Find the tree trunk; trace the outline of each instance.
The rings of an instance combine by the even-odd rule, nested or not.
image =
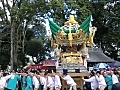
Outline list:
[[[17,60],[18,56],[18,52],[19,42],[19,35],[18,34],[20,25],[18,25],[18,29],[17,27],[16,32],[14,30],[14,37],[15,35],[14,40],[14,61],[15,63],[19,60]]]
[[[27,25],[28,23],[27,21],[24,29],[23,27],[22,36],[23,34],[22,46],[22,52],[24,53],[25,46],[23,45],[25,45],[25,41],[27,29]]]
[[[13,24],[12,22],[11,29],[11,45],[10,58],[11,66],[11,70],[13,70],[13,62],[14,58],[13,51],[14,51],[13,44],[13,33],[14,31]]]
[[[11,57],[10,55],[11,68],[12,70],[16,68],[17,66],[16,67],[17,62],[18,52],[18,36],[16,31],[15,33],[15,26],[13,25],[15,25],[14,21],[12,22],[11,23]]]

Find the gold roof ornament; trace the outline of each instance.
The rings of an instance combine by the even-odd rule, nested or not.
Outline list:
[[[75,22],[74,15],[70,15],[69,17],[69,21],[65,22],[65,24],[70,24],[68,23],[74,24],[78,24],[78,22],[76,20]]]

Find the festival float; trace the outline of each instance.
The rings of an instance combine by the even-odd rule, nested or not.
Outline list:
[[[74,78],[77,83],[78,86],[76,86],[81,88],[82,84],[82,77],[86,76],[88,75],[87,70],[87,62],[86,58],[88,58],[89,57],[88,52],[88,47],[92,46],[94,42],[93,43],[94,34],[95,36],[96,27],[92,27],[91,21],[92,19],[92,15],[88,16],[82,23],[80,26],[76,20],[75,20],[73,15],[70,15],[69,18],[69,20],[64,23],[64,26],[59,26],[54,22],[49,19],[48,18],[50,28],[51,30],[51,47],[53,48],[54,56],[59,58],[58,63],[57,67],[56,65],[56,70],[59,71],[65,71],[73,77],[79,77],[78,79]],[[61,82],[63,83],[63,87],[67,87],[68,86],[64,83],[66,82]]]
[[[66,22],[65,21],[64,26],[61,27],[57,25],[57,24],[50,20],[49,21],[49,25],[52,33],[51,38],[51,45],[54,50],[54,57],[59,57],[59,62],[58,60],[59,64],[58,62],[59,65],[55,68],[59,70],[60,66],[61,67],[65,69],[68,69],[68,71],[69,72],[74,72],[75,70],[73,71],[69,70],[69,69],[73,68],[71,69],[81,69],[80,67],[82,66],[86,68],[87,68],[87,64],[86,57],[87,59],[89,55],[88,54],[88,46],[89,48],[92,44],[93,46],[93,38],[95,34],[96,28],[97,27],[92,27],[91,25],[92,15],[91,15],[84,21],[83,22],[80,26],[77,21],[76,22],[73,15],[70,15],[69,19],[70,20]]]

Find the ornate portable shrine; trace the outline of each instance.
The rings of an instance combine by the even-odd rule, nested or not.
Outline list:
[[[88,50],[87,46],[91,46],[93,43],[93,39],[96,29],[96,27],[92,27],[91,25],[92,15],[91,15],[85,19],[81,25],[80,26],[76,20],[75,20],[73,15],[70,15],[69,17],[69,21],[68,21],[63,24],[65,25],[61,27],[57,25],[57,24],[50,20],[49,21],[49,25],[52,33],[51,40],[51,45],[54,50],[55,55],[53,56],[58,57],[60,58],[59,63],[57,68],[59,71],[60,67],[61,69],[65,69],[70,70],[67,72],[72,72],[76,70],[74,69],[79,69],[80,71],[82,66],[83,67],[87,68],[87,63],[86,59],[88,55]]]

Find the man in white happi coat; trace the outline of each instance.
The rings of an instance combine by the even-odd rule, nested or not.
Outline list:
[[[113,84],[119,83],[117,75],[115,75],[113,71],[109,72],[111,73],[112,79]]]
[[[70,89],[68,90],[77,90],[76,85],[77,85],[71,76],[66,73],[61,74],[60,72],[60,74],[62,79],[64,79],[66,82],[70,87]]]
[[[95,75],[95,72],[91,72],[91,75],[89,79],[84,79],[84,78],[82,79],[86,82],[90,82],[91,84],[91,88],[92,90],[96,90],[98,87],[98,82]]]
[[[46,72],[45,71],[44,76],[46,80],[47,86],[47,90],[49,87],[49,90],[53,90],[54,86],[54,82],[51,76],[48,75],[48,72]]]
[[[41,76],[39,72],[37,76],[37,77],[39,81],[40,85],[39,89],[42,90],[47,90],[47,85],[45,77]]]
[[[107,86],[106,81],[105,83],[105,79],[99,70],[98,72],[97,70],[96,75],[97,76],[95,76],[98,82],[98,87],[100,90],[104,90]]]
[[[38,90],[39,88],[39,82],[37,78],[35,73],[33,74],[34,73],[29,74],[31,75],[33,83],[34,90]]]
[[[60,79],[61,78],[57,75],[56,74],[52,69],[52,74],[54,77],[53,78],[55,89],[56,90],[60,90],[62,85]]]

